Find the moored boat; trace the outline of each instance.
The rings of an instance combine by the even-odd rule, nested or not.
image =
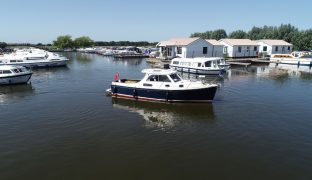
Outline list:
[[[24,68],[26,67],[18,66],[7,65],[3,65],[1,66],[0,67],[0,85],[1,85],[20,84],[28,82],[32,75],[32,74],[31,70]]]
[[[181,72],[198,74],[207,75],[223,75],[230,67],[230,65],[226,63],[224,59],[216,57],[211,57],[213,58],[175,58],[171,60],[170,67],[171,69],[176,70]]]
[[[69,59],[65,57],[58,54],[38,49],[29,49],[25,50],[19,50],[13,53],[7,54],[0,56],[0,65],[18,65],[22,66],[35,68],[38,67],[51,67],[66,66]]]
[[[204,83],[200,81],[196,81],[184,80],[178,75],[176,71],[168,69],[169,70],[157,69],[145,69],[141,72],[146,74],[142,80],[123,79],[115,78],[116,80],[112,82],[110,90],[111,94],[113,97],[147,101],[174,102],[211,102],[213,99],[217,90],[217,84]]]
[[[273,54],[270,59],[270,61],[274,63],[287,64],[301,66],[312,66],[312,55],[308,54],[309,53],[299,52],[294,52],[290,54]]]

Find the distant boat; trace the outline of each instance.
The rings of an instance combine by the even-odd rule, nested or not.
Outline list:
[[[200,81],[196,81],[184,80],[178,75],[176,71],[172,70],[154,69],[144,69],[141,73],[145,73],[145,77],[141,80],[123,79],[118,80],[119,78],[119,74],[116,79],[116,80],[112,82],[111,87],[108,91],[113,97],[119,98],[123,98],[136,100],[149,101],[172,102],[211,102],[215,95],[217,88],[217,84],[204,83]]]
[[[0,85],[5,85],[16,84],[27,83],[31,77],[32,76],[32,72],[24,67],[20,66],[5,65],[1,65],[3,66],[0,66]]]
[[[222,58],[214,57],[210,57],[212,58],[175,58],[171,60],[170,68],[181,72],[198,74],[207,75],[221,75],[225,73],[230,67],[230,65],[226,63],[224,59]]]
[[[17,50],[16,52],[8,54],[3,54],[5,55],[0,56],[0,65],[18,65],[28,67],[51,67],[62,66],[66,66],[69,59],[65,57],[58,54],[46,51],[39,49],[26,49],[22,50]]]
[[[312,66],[312,55],[308,52],[294,52],[290,54],[275,54],[271,55],[270,62],[278,63],[283,64],[288,64],[300,66]]]

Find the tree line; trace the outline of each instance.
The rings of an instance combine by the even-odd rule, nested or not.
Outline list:
[[[300,30],[294,26],[290,24],[282,24],[279,26],[273,26],[253,27],[250,31],[237,30],[232,32],[227,35],[226,31],[223,29],[219,29],[211,31],[201,32],[196,32],[191,34],[190,37],[200,37],[206,39],[215,39],[219,40],[223,38],[243,39],[247,38],[252,40],[267,39],[281,39],[294,45],[294,50],[312,50],[312,29]]]

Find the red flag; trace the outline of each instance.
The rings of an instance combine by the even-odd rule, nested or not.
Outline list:
[[[119,73],[117,72],[114,77],[114,80],[117,81],[119,80]]]

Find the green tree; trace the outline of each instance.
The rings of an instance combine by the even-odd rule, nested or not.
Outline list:
[[[211,35],[210,39],[214,39],[219,40],[225,38],[227,38],[227,34],[225,30],[223,29],[218,29],[214,31],[211,33]]]
[[[93,40],[87,36],[81,36],[83,37],[79,37],[74,40],[74,43],[75,47],[90,47],[94,45],[95,44]]]
[[[247,33],[245,31],[241,30],[236,30],[238,31],[234,31],[229,34],[229,38],[238,39],[243,39],[247,38]]]
[[[74,44],[71,36],[69,35],[65,35],[63,36],[58,36],[56,40],[54,41],[53,42],[54,46],[56,46],[56,47],[64,49],[65,48],[73,48],[74,46]]]
[[[4,42],[0,42],[0,48],[5,48],[7,45],[8,44]]]

